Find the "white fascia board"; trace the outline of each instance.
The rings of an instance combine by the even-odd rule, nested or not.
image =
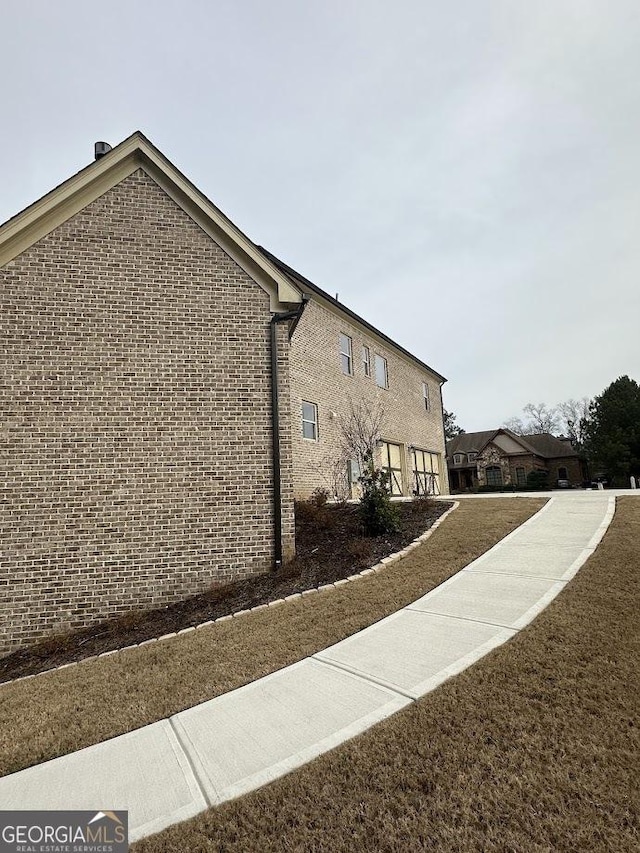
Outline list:
[[[165,158],[139,133],[135,133],[111,151],[53,190],[0,228],[0,267],[5,265],[138,169],[142,168],[211,238],[215,240],[252,279],[269,294],[271,311],[280,311],[302,302],[302,293],[273,265],[256,248],[253,243],[210,202]]]

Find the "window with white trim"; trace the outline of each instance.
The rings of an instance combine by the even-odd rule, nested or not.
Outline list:
[[[352,343],[352,338],[342,333],[339,336],[339,343],[342,372],[346,375],[353,375]]]
[[[429,387],[426,382],[422,384],[423,392],[424,405],[426,411],[430,411],[430,398]]]
[[[316,404],[302,400],[302,432],[303,438],[316,441],[318,440],[318,409]]]
[[[388,388],[388,375],[387,360],[383,357],[377,354],[375,356],[375,377],[377,385],[382,388]]]
[[[465,459],[465,458],[464,454],[460,453],[455,453],[453,456],[453,461],[455,465],[459,465],[464,463]]]
[[[473,451],[468,453],[468,460],[471,464],[471,462],[475,462],[477,458],[477,452],[473,452]]]
[[[367,346],[363,346],[362,354],[363,370],[364,375],[368,378],[371,374],[371,363],[370,348]]]

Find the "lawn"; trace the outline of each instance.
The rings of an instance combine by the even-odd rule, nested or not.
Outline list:
[[[401,550],[432,526],[435,521],[453,505],[448,502],[423,499],[395,504],[400,518],[397,532],[374,537],[363,537],[357,504],[319,506],[311,502],[296,502],[296,557],[277,572],[269,572],[222,585],[216,585],[202,593],[153,610],[140,610],[116,617],[30,645],[0,659],[0,682],[46,671],[68,663],[83,660],[116,649],[120,649],[169,634],[325,584],[330,584],[354,574]]]
[[[170,639],[0,687],[0,776],[141,727],[231,690],[314,653],[375,622],[421,596],[489,548],[538,510],[545,501],[538,499],[464,501],[433,534],[428,541],[382,571],[345,585]]]
[[[270,785],[133,845],[135,853],[180,853],[184,850],[313,853],[409,853],[417,850],[537,853],[580,851],[633,852],[639,850],[639,655],[638,612],[640,577],[640,500],[619,498],[616,515],[599,548],[551,605],[520,634],[421,700],[357,738]],[[463,508],[480,505],[485,501],[468,501]],[[450,523],[464,518],[454,512]]]

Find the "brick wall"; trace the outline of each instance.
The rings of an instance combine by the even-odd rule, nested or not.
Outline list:
[[[314,297],[308,305],[292,338],[290,366],[294,492],[297,497],[306,497],[317,487],[332,489],[332,469],[339,454],[341,435],[340,420],[348,414],[351,400],[356,406],[360,400],[379,401],[384,411],[382,438],[402,445],[404,494],[410,495],[413,487],[410,456],[408,450],[410,445],[440,454],[441,493],[448,493],[440,389],[439,382],[433,375],[390,347],[356,322],[341,316]],[[318,405],[318,441],[305,439],[302,435],[302,400]],[[345,375],[342,370],[339,348],[339,333],[351,336],[353,344],[353,376]],[[374,357],[376,353],[388,360],[388,390],[376,387]],[[362,347],[369,346],[371,357],[371,376],[365,376],[362,359]],[[430,411],[425,410],[422,382],[427,382],[430,393]]]
[[[2,342],[0,556],[1,607],[0,654],[35,639],[134,608],[157,606],[204,590],[214,583],[269,570],[273,561],[269,319],[269,297],[140,169],[0,270],[3,304],[0,320]],[[285,551],[292,552],[291,448],[287,424],[283,446]],[[289,399],[285,330],[280,336],[281,394]]]

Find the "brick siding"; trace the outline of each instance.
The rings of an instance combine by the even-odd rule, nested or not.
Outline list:
[[[440,388],[439,381],[430,373],[380,340],[366,329],[321,303],[319,298],[312,297],[292,338],[290,365],[294,493],[297,498],[306,498],[317,486],[333,491],[332,469],[339,453],[341,438],[340,420],[348,415],[351,400],[356,406],[360,400],[380,403],[384,412],[382,435],[384,440],[402,445],[404,495],[410,495],[413,489],[411,460],[408,450],[410,445],[439,454],[441,493],[448,493]],[[302,401],[314,403],[318,406],[318,441],[304,439],[302,433]],[[339,336],[342,332],[352,338],[353,375],[345,375],[342,370],[339,348]],[[389,389],[378,388],[375,378],[375,353],[387,359]],[[362,347],[369,346],[371,357],[371,376],[365,376],[362,359]],[[422,386],[423,381],[429,385],[431,409],[426,412]]]
[[[2,488],[0,509],[2,609],[0,624],[0,654],[39,638],[139,607],[155,607],[207,589],[213,584],[270,570],[273,559],[272,468],[268,296],[140,169],[5,266],[1,274],[3,307],[0,317],[2,376],[1,404]],[[293,551],[292,472],[290,431],[285,407],[282,451],[285,553]],[[280,394],[289,400],[286,330],[279,330]]]

